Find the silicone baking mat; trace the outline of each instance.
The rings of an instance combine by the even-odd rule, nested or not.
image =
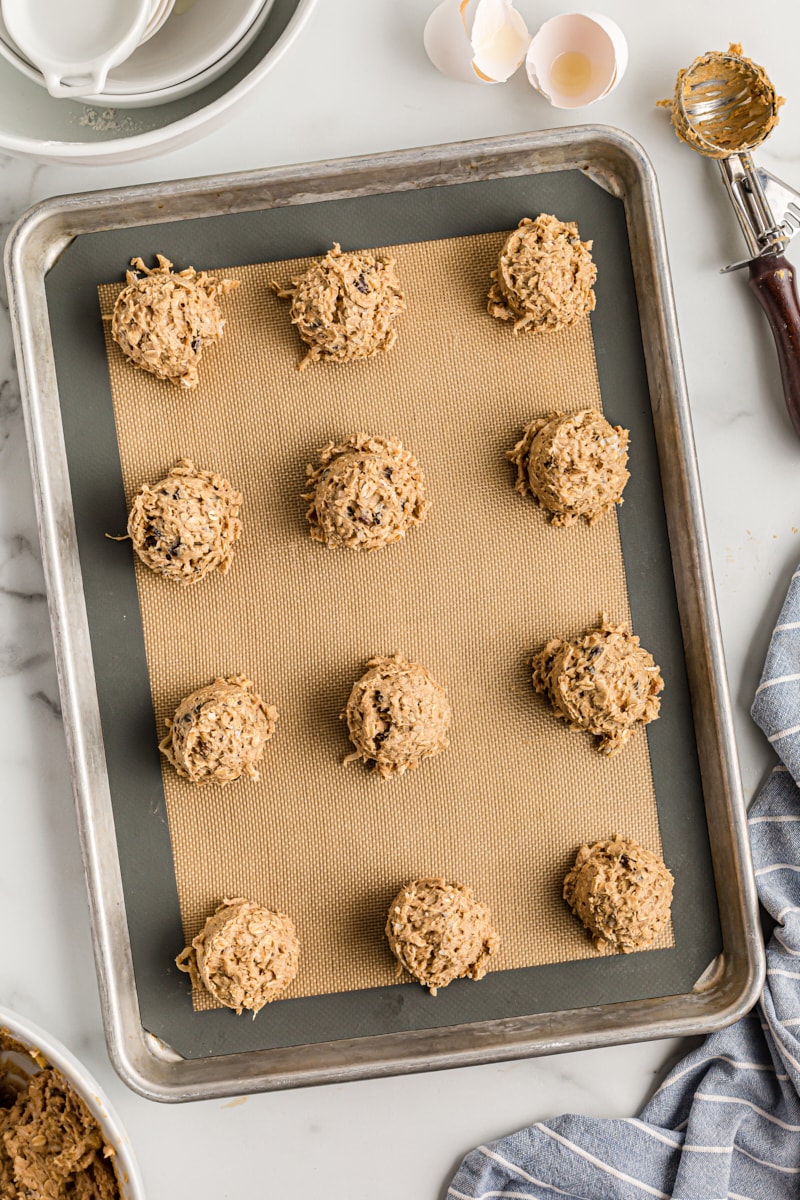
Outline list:
[[[574,172],[543,179],[508,180],[80,238],[50,276],[49,289],[80,279],[81,343],[91,342],[92,402],[70,410],[62,328],[53,328],[67,440],[143,1024],[186,1056],[452,1023],[688,990],[719,947],[699,779],[621,205]],[[229,321],[223,345],[207,355],[200,389],[187,394],[125,367],[111,351],[113,406],[96,308],[89,318],[83,291],[91,264],[96,282],[117,275],[131,254],[158,251],[185,265],[227,270],[243,283],[224,303]],[[667,679],[662,718],[615,759],[601,759],[587,737],[569,733],[531,691],[527,660],[546,637],[575,634],[597,622],[601,610],[632,622]],[[401,544],[376,555],[333,554],[309,540],[299,493],[317,447],[358,429],[400,436],[421,461],[434,503],[428,520]],[[283,305],[265,286],[303,265],[262,261],[322,253],[336,239],[351,247],[392,245],[409,300],[396,350],[371,362],[293,369],[302,352]],[[164,473],[183,454],[226,475],[245,493],[245,534],[231,574],[182,591],[132,565],[129,547],[95,538],[122,529],[131,489]],[[513,469],[502,459],[527,418],[540,412],[601,404],[611,419],[632,429],[631,478],[622,510],[594,528],[553,529],[513,491]],[[293,994],[250,1023],[221,1010],[186,1016],[186,984],[170,960],[222,897],[235,891],[293,913],[304,954]],[[561,880],[579,842],[620,831],[658,849],[659,816],[666,860],[676,875],[675,946],[611,960],[598,960],[559,897]],[[485,314],[485,284],[504,231],[537,210],[580,221],[582,236],[593,238],[599,271],[597,312],[589,322],[552,339],[520,338]],[[464,980],[432,1000],[414,986],[397,987],[381,933],[388,901],[407,877],[436,873],[464,879],[490,904],[504,940],[496,971],[478,986]],[[451,748],[402,780],[384,783],[340,761],[349,748],[339,713],[368,656],[397,649],[426,664],[448,689],[455,715]],[[248,672],[282,714],[261,783],[193,789],[159,764],[154,741],[182,695],[219,673]],[[105,308],[117,288],[102,289]]]

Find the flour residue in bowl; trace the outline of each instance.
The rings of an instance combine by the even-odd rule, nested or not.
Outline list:
[[[113,132],[128,135],[144,132],[147,126],[126,115],[120,115],[116,109],[108,108],[102,110],[86,106],[78,121],[79,126],[90,128],[100,132]]]

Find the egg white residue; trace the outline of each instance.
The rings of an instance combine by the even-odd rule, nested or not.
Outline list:
[[[623,75],[628,62],[628,46],[622,31],[615,22],[601,14],[574,13],[552,18],[542,26],[531,41],[526,58],[526,69],[530,83],[555,107],[568,109],[584,107],[609,94],[616,87]]]

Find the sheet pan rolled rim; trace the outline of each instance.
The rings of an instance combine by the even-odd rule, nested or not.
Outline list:
[[[29,209],[11,230],[5,249],[6,274],[46,581],[91,916],[93,942],[107,1044],[114,1067],[132,1089],[153,1100],[183,1100],[492,1061],[653,1038],[708,1032],[732,1022],[751,1008],[763,985],[765,964],[733,726],[663,226],[654,171],[642,147],[626,133],[605,126],[584,126],[345,159],[55,197]],[[580,169],[625,203],[664,492],[675,498],[678,516],[667,513],[681,621],[693,695],[707,700],[695,720],[720,911],[724,950],[720,972],[709,988],[682,996],[572,1010],[430,1031],[419,1031],[188,1061],[160,1048],[140,1023],[93,672],[85,670],[91,657],[44,284],[47,272],[74,237],[86,233],[185,218],[231,214],[275,206],[563,169]]]
[[[444,1034],[452,1033],[438,1029],[330,1042],[309,1047],[318,1061],[312,1065],[297,1062],[297,1047],[276,1051],[260,1051],[212,1060],[176,1060],[167,1048],[159,1048],[139,1026],[137,1037],[126,1044],[127,1054],[116,1054],[108,1047],[114,1067],[131,1089],[149,1100],[174,1103],[349,1081],[491,1063],[673,1037],[710,1033],[735,1021],[749,1010],[754,998],[744,998],[734,986],[728,1002],[709,1020],[700,994],[539,1014],[535,1017],[477,1023],[464,1027],[462,1048],[443,1048]],[[575,1027],[590,1012],[596,1021],[583,1032],[575,1033]],[[216,1061],[219,1069],[209,1080],[207,1062]]]

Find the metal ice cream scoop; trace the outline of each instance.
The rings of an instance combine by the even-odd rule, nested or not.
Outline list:
[[[741,47],[732,47],[728,52],[704,54],[678,75],[671,116],[678,136],[699,153],[718,160],[724,183],[746,241],[750,257],[722,269],[726,271],[749,267],[749,283],[766,315],[775,339],[787,408],[795,431],[800,437],[800,309],[794,269],[783,255],[788,243],[800,228],[800,194],[766,171],[757,168],[751,152],[764,141],[777,123],[780,100],[764,70],[739,53]]]

